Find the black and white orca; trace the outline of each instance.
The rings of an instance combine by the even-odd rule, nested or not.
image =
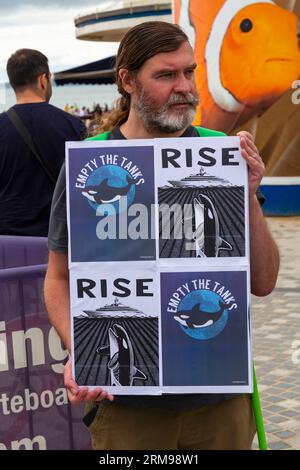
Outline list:
[[[105,178],[99,185],[95,186],[89,186],[82,190],[82,194],[91,201],[98,204],[107,203],[111,203],[120,200],[121,197],[126,195],[129,191],[131,187],[134,183],[134,180],[127,175],[127,185],[122,187],[117,187],[108,185],[108,178]]]
[[[220,236],[220,229],[219,218],[213,203],[209,197],[201,193],[198,198],[194,198],[193,202],[194,214],[194,238],[196,246],[196,257],[218,257],[221,250],[232,251],[232,245]]]
[[[133,386],[135,380],[147,380],[147,377],[141,370],[137,369],[134,363],[135,361],[132,343],[126,330],[122,326],[115,324],[108,330],[109,338],[109,345],[97,348],[96,353],[104,355],[108,355],[110,359],[108,364],[108,368],[110,372],[111,385],[116,386]]]
[[[225,302],[219,301],[220,308],[215,312],[206,312],[201,309],[201,304],[199,303],[195,304],[191,310],[182,310],[178,311],[176,316],[173,316],[175,320],[184,326],[192,329],[197,328],[204,328],[210,326],[214,323],[217,322],[222,315],[225,309],[228,309],[229,307]]]

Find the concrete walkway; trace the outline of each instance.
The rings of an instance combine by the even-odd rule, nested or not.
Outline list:
[[[276,288],[272,294],[265,298],[252,297],[252,314],[253,348],[254,360],[262,405],[267,438],[270,449],[300,449],[300,217],[295,218],[268,218],[268,223],[273,235],[277,242],[281,253],[281,266],[280,273]],[[258,449],[256,440],[253,449]]]

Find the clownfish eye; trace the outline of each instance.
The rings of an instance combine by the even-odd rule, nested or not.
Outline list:
[[[249,19],[245,19],[241,22],[240,27],[241,31],[245,33],[249,32],[253,28],[253,24],[251,20]]]

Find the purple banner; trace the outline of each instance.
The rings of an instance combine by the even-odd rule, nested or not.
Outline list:
[[[63,382],[63,366],[67,353],[57,334],[48,321],[43,302],[43,283],[47,265],[43,264],[30,266],[30,251],[34,262],[43,262],[47,257],[46,239],[38,239],[35,249],[33,239],[27,244],[31,246],[29,251],[21,247],[20,240],[26,245],[26,237],[0,237],[0,251],[2,259],[2,266],[20,266],[20,261],[28,266],[0,269],[0,296],[1,300],[0,333],[0,450],[42,449],[90,449],[89,433],[82,422],[83,407],[70,407],[67,401],[67,397]],[[16,250],[11,249],[16,238]],[[8,244],[9,250],[4,246]]]

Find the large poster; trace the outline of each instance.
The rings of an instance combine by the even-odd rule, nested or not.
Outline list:
[[[132,260],[155,259],[155,240],[147,235],[141,237],[128,235],[128,231],[135,231],[130,221],[135,218],[140,207],[144,208],[147,213],[144,223],[150,227],[151,221],[151,207],[154,203],[154,175],[153,146],[146,142],[141,146],[139,142],[114,141],[114,144],[106,144],[100,148],[88,143],[87,147],[78,149],[77,145],[68,144],[72,166],[68,167],[70,186],[70,237],[71,241],[70,252],[72,262],[105,261],[128,261]]]
[[[161,292],[162,334],[163,384],[169,392],[174,387],[210,386],[223,387],[232,387],[249,384],[248,341],[247,278],[247,272],[243,270],[234,271],[225,269],[216,271],[209,270],[198,272],[190,269],[186,272],[178,271],[169,272],[164,270],[161,274],[161,284],[163,288]]]
[[[99,385],[115,387],[123,393],[130,393],[133,387],[137,390],[142,389],[141,394],[147,394],[150,388],[159,385],[159,314],[158,310],[159,300],[159,286],[155,264],[143,266],[125,263],[118,265],[114,263],[107,263],[104,270],[99,270],[99,266],[91,263],[90,265],[71,268],[71,296],[73,301],[72,314],[74,337],[74,344],[75,364],[74,377],[79,385]]]
[[[100,386],[114,394],[134,394],[252,392],[250,328],[248,207],[247,166],[241,155],[239,138],[218,137],[214,138],[189,138],[71,143],[67,144],[67,189],[70,254],[69,258],[73,365],[74,377],[80,386]]]
[[[197,258],[199,264],[199,258],[220,258],[227,257],[244,258],[246,254],[245,209],[245,188],[247,188],[247,177],[243,162],[239,157],[239,138],[218,137],[213,139],[208,138],[194,139],[176,139],[176,145],[172,147],[163,140],[158,141],[155,146],[156,176],[156,183],[158,190],[159,218],[159,258]]]

